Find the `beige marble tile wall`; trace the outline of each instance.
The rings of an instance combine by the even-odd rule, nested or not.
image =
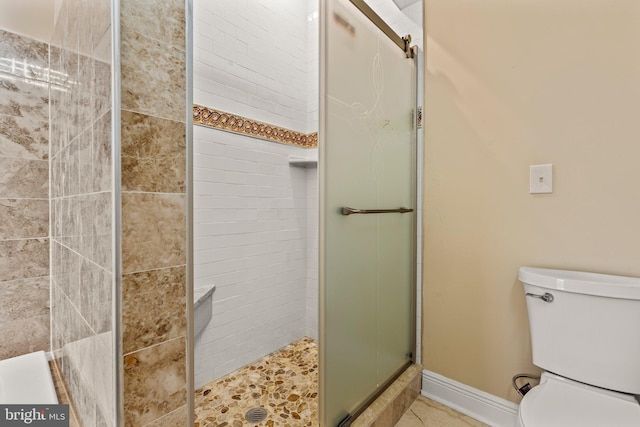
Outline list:
[[[72,401],[82,424],[86,426],[112,426],[114,412],[112,326],[112,200],[111,119],[111,39],[110,0],[63,0],[55,25],[50,57],[51,77],[51,177],[50,196],[51,208],[52,344]]]
[[[41,42],[0,29],[0,360],[39,350],[49,350],[49,202],[48,198],[49,168],[48,164],[49,150],[48,120],[49,110],[49,88],[44,70],[48,67],[49,44]]]
[[[122,299],[124,394],[124,426],[184,426],[187,419],[186,320],[186,197],[185,193],[186,135],[186,100],[185,1],[121,0],[121,73],[122,251]]]

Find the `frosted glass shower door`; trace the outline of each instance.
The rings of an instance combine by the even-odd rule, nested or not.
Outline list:
[[[320,360],[321,426],[335,426],[352,415],[412,360],[414,338],[415,240],[415,212],[345,214],[344,207],[363,210],[415,209],[416,140],[413,119],[415,104],[415,63],[348,0],[329,0],[324,5],[321,99],[320,186],[321,202],[320,265],[321,313]]]

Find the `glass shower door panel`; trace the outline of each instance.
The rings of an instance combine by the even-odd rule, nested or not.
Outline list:
[[[412,117],[415,105],[414,62],[347,0],[332,0],[327,3],[326,15],[324,65],[325,93],[323,137],[321,146],[322,242],[322,284],[321,383],[321,417],[325,426],[334,426],[360,406],[409,360],[407,354],[412,351],[412,304],[414,268],[415,213],[362,214],[342,215],[341,208],[378,209],[415,208],[415,134]]]

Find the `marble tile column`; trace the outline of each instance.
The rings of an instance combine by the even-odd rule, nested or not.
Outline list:
[[[121,104],[122,266],[122,333],[124,393],[124,426],[184,426],[187,419],[187,396],[186,261],[186,89],[185,0],[154,1],[150,0],[121,0],[120,20],[121,30]]]
[[[49,350],[49,202],[48,197],[49,175],[49,86],[45,72],[49,61],[49,44],[35,40],[0,29],[0,360],[40,350]]]

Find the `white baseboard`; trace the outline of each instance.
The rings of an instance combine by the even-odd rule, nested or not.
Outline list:
[[[518,408],[517,404],[466,385],[427,370],[423,370],[422,377],[422,395],[443,404],[482,422],[494,427],[514,427],[516,423]]]

